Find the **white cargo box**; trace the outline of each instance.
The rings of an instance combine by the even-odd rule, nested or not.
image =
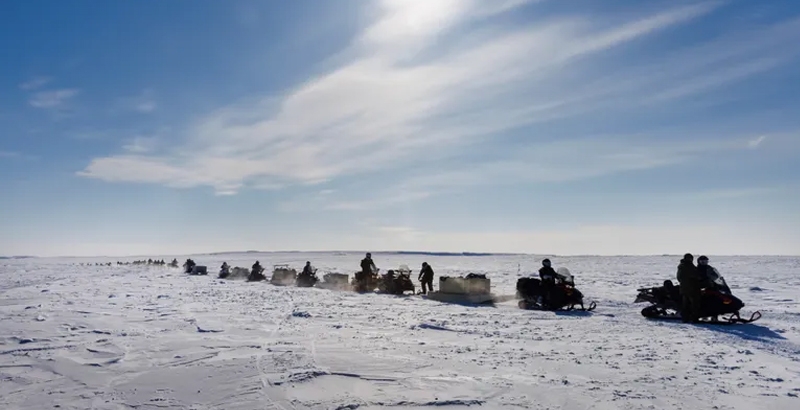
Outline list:
[[[350,290],[351,286],[349,282],[349,275],[341,273],[326,273],[323,277],[323,281],[317,283],[315,286],[319,288],[335,290]]]
[[[274,285],[294,285],[297,278],[297,270],[290,268],[286,265],[276,265],[271,278],[270,283]]]
[[[439,278],[439,292],[449,294],[472,295],[490,294],[490,278],[485,278],[475,277],[471,278],[443,276]]]

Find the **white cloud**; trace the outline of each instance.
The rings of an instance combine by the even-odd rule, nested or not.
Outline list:
[[[52,77],[42,76],[38,76],[40,77],[35,77],[19,85],[19,88],[23,90],[31,90],[39,88],[47,84],[52,81]]]
[[[16,152],[6,151],[4,151],[0,150],[0,158],[11,158],[18,157],[20,154]]]
[[[30,105],[37,108],[56,108],[61,106],[65,103],[79,94],[79,89],[59,89],[61,90],[45,91],[34,93],[29,100]]]
[[[143,113],[150,113],[156,110],[157,104],[155,98],[155,93],[152,89],[148,88],[142,91],[139,95],[129,100],[129,104],[131,105],[134,110]]]
[[[152,152],[157,145],[157,138],[155,137],[137,136],[132,139],[129,144],[122,146],[128,152],[141,154],[142,153]]]
[[[674,9],[609,26],[587,16],[534,21],[522,27],[467,26],[526,3],[522,1],[411,1],[383,0],[378,18],[356,37],[347,55],[356,56],[336,68],[310,80],[281,97],[263,97],[259,102],[225,106],[189,127],[186,140],[160,156],[123,154],[93,159],[80,175],[110,181],[148,182],[182,187],[209,186],[228,195],[246,186],[283,186],[289,184],[318,184],[342,176],[428,163],[438,157],[446,157],[471,144],[492,139],[505,130],[595,110],[608,110],[616,104],[634,107],[647,97],[642,88],[661,99],[681,99],[715,86],[739,80],[769,66],[764,64],[744,65],[711,82],[695,70],[675,81],[670,68],[684,66],[686,55],[654,56],[633,56],[610,71],[621,73],[614,79],[593,69],[592,59],[611,49],[712,12],[719,3],[703,3]],[[494,163],[478,165],[476,169],[492,168],[484,177],[528,175],[535,180],[573,179],[669,164],[687,156],[680,150],[662,155],[657,147],[629,146],[612,139],[569,139],[543,145],[543,152],[574,156],[573,164],[554,170],[543,165],[554,161],[530,151],[541,162],[529,165],[528,158],[512,152]],[[728,50],[737,43],[715,45],[714,52],[743,65],[760,48],[732,56]],[[338,208],[361,209],[375,204],[340,202]],[[657,72],[640,69],[656,62],[663,68]],[[539,144],[538,136],[528,136],[529,145]],[[458,40],[447,37],[458,28]],[[790,31],[780,36],[768,33],[785,41]]]
[[[762,135],[750,141],[749,142],[748,144],[751,149],[754,149],[758,147],[767,139],[767,135]]]

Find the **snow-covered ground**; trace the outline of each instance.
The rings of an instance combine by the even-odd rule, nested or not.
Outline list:
[[[633,304],[637,288],[673,279],[679,257],[552,257],[555,267],[569,267],[586,299],[598,302],[592,313],[559,313],[519,310],[515,301],[480,307],[446,304],[411,296],[366,295],[312,288],[276,287],[264,282],[252,283],[216,279],[221,262],[249,268],[257,258],[270,272],[273,263],[290,263],[299,270],[308,259],[322,272],[353,273],[364,254],[247,254],[193,256],[196,263],[209,266],[209,276],[187,276],[180,269],[140,266],[87,267],[76,264],[141,259],[93,258],[0,260],[0,409],[359,409],[443,406],[447,408],[624,409],[799,409],[800,399],[800,257],[710,257],[744,304],[743,315],[759,309],[764,318],[749,325],[718,326],[648,321],[639,314],[643,304]],[[385,271],[404,263],[417,270],[422,260],[431,263],[437,276],[487,273],[496,294],[513,294],[516,277],[537,271],[541,256],[445,256],[374,254],[375,263]],[[167,262],[176,256],[181,265],[187,256],[163,255]]]

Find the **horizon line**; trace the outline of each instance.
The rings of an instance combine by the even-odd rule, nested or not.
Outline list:
[[[251,250],[244,251],[224,251],[181,253],[172,254],[179,256],[213,256],[231,254],[275,254],[298,253],[361,253],[409,255],[452,256],[531,256],[554,257],[634,257],[657,256],[661,257],[674,256],[682,256],[684,253],[640,254],[593,254],[589,253],[581,254],[532,253],[522,252],[487,252],[465,251],[458,252],[450,251],[423,251],[401,250],[379,250],[375,251],[359,250],[277,250],[273,251]],[[24,255],[0,256],[0,260],[29,259],[83,258],[137,258],[142,257],[153,258],[153,255],[133,254],[129,255],[95,255],[87,256],[69,255],[47,256]],[[705,254],[717,257],[800,257],[800,255],[782,254]],[[154,257],[165,257],[167,254],[161,254]]]

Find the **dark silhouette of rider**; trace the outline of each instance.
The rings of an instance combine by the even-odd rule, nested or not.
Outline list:
[[[422,268],[419,275],[418,279],[421,283],[422,290],[422,294],[427,294],[426,287],[431,292],[433,292],[432,282],[433,283],[434,272],[431,266],[426,262],[422,262]]]

